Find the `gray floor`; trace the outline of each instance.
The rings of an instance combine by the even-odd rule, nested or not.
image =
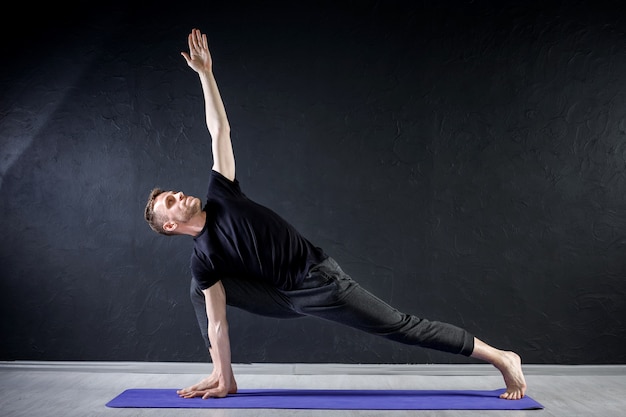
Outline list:
[[[524,366],[529,389],[527,394],[545,406],[544,410],[522,411],[376,411],[306,410],[148,409],[108,409],[105,404],[124,390],[130,388],[172,388],[186,386],[196,382],[211,371],[211,364],[180,363],[93,362],[0,362],[0,417],[30,416],[34,417],[57,416],[69,417],[106,416],[198,416],[239,417],[324,416],[328,417],[369,416],[501,416],[626,416],[626,366],[570,366],[528,365]],[[416,389],[496,389],[504,387],[497,371],[488,365],[350,365],[328,364],[253,364],[234,366],[239,388]]]

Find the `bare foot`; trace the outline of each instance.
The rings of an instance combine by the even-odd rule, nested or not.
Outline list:
[[[501,398],[511,400],[517,400],[523,398],[527,387],[521,365],[521,358],[515,352],[506,351],[501,354],[503,360],[499,363],[494,365],[503,375],[507,390],[499,396]]]
[[[506,387],[506,391],[499,398],[510,400],[517,400],[523,398],[527,387],[521,365],[521,358],[515,353],[511,351],[503,351],[495,348],[476,338],[474,340],[474,350],[471,356],[488,362],[493,365],[502,373]]]
[[[190,398],[201,397],[205,398],[214,397],[223,397],[229,394],[236,394],[238,389],[236,381],[233,374],[229,387],[221,386],[218,379],[217,381],[212,375],[206,378],[196,384],[177,391],[178,395],[183,398]]]

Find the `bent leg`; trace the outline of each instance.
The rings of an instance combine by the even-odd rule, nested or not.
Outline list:
[[[268,317],[281,318],[294,318],[301,317],[304,315],[295,311],[286,296],[274,288],[260,282],[248,280],[225,278],[221,280],[226,292],[227,305],[239,308],[254,314]],[[190,287],[190,296],[200,330],[207,349],[211,347],[208,337],[208,319],[206,313],[206,307],[204,295],[196,280],[192,277]]]
[[[208,350],[211,348],[208,336],[208,320],[206,310],[205,296],[198,284],[198,283],[192,276],[190,286],[190,297],[202,338]]]

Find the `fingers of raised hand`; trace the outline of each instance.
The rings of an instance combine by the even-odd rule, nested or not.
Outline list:
[[[194,28],[188,37],[188,42],[190,53],[190,55],[196,56],[201,55],[208,52],[208,43],[206,34],[202,34],[200,30]]]
[[[191,37],[193,41],[193,47],[195,51],[195,52],[199,53],[202,49],[206,49],[207,47],[207,39],[205,34],[202,34],[200,30],[196,29],[195,28],[192,32]]]
[[[200,30],[196,29],[194,29],[193,32],[195,37],[195,41],[197,45],[201,45],[202,43],[203,34],[202,34]]]

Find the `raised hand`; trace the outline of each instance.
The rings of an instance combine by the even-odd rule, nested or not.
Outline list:
[[[206,34],[202,34],[200,30],[194,28],[188,36],[189,53],[185,52],[181,52],[181,54],[185,59],[188,65],[195,71],[199,73],[203,71],[212,71],[212,59],[208,47],[208,43]]]

